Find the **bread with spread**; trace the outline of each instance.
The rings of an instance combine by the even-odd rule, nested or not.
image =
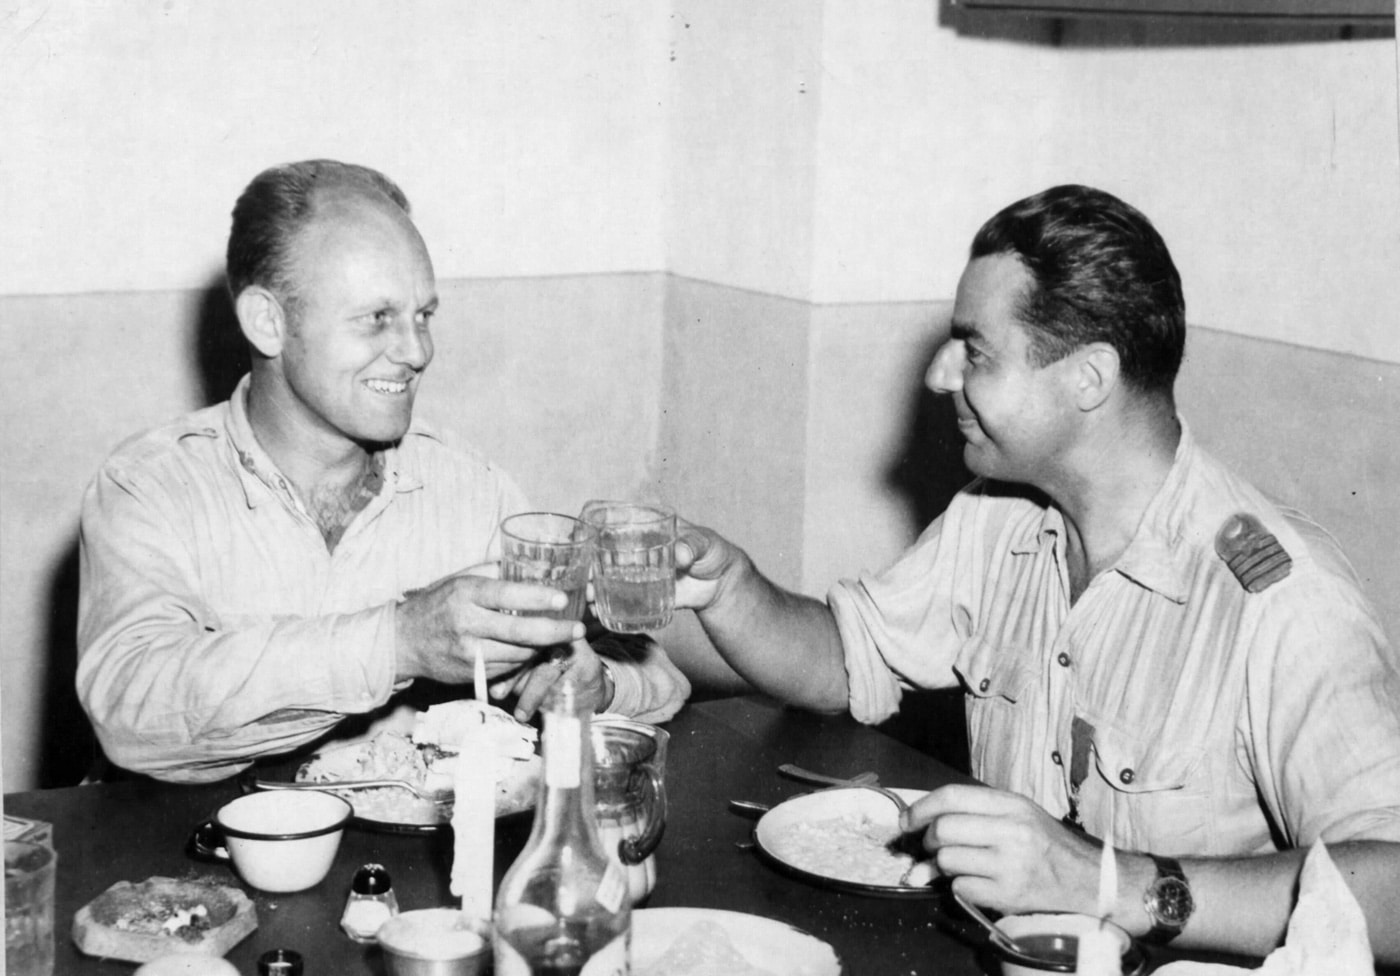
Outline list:
[[[251,901],[243,891],[211,880],[152,877],[136,884],[128,881],[117,882],[75,913],[72,930],[73,942],[87,955],[143,963],[166,955],[195,954],[221,956],[257,928],[256,912]]]

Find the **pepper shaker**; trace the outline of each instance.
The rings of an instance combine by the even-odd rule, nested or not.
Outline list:
[[[378,929],[387,919],[398,913],[398,905],[388,871],[380,864],[367,864],[356,870],[341,920],[341,927],[351,939],[363,943],[376,943]]]

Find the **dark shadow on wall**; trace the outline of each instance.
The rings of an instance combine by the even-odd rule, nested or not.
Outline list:
[[[950,397],[937,395],[920,385],[911,405],[904,441],[888,474],[888,480],[905,501],[916,534],[942,513],[955,494],[972,479],[962,460],[963,439],[957,427],[956,412]],[[962,771],[968,772],[968,749],[961,689],[908,692],[902,698],[900,712],[880,726],[881,730],[900,741],[921,750]],[[921,377],[946,335],[946,327],[936,330],[918,366]]]
[[[972,477],[962,461],[963,438],[957,427],[956,412],[950,397],[935,394],[925,389],[918,396],[904,444],[888,477],[896,491],[903,496],[917,531],[921,531],[943,511],[956,493],[968,483]]]
[[[251,364],[247,343],[240,329],[232,302],[228,295],[224,277],[221,273],[205,285],[192,331],[196,367],[205,406],[227,400],[241,377],[249,371]]]
[[[78,701],[75,685],[77,653],[76,634],[78,591],[78,547],[76,537],[65,550],[53,572],[44,642],[47,671],[43,684],[45,708],[40,728],[45,731],[41,738],[37,782],[40,789],[70,786],[79,782],[95,767],[100,753],[87,718]]]

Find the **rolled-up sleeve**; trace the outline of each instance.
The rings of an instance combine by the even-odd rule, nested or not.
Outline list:
[[[960,598],[953,585],[958,557],[956,533],[949,533],[958,520],[952,508],[924,531],[916,543],[883,572],[840,581],[829,590],[827,601],[835,617],[842,642],[849,687],[849,710],[858,721],[874,725],[896,714],[904,691],[911,688],[943,688],[957,685],[952,666],[960,641],[953,604]]]
[[[656,641],[643,635],[629,635],[607,634],[593,641],[592,646],[605,663],[613,681],[614,695],[607,710],[653,724],[661,723],[673,717],[685,703],[691,692],[690,682]]]

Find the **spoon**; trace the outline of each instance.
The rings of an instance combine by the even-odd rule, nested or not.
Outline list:
[[[956,891],[952,891],[954,899],[965,912],[985,928],[989,935],[990,941],[1003,951],[1030,958],[1038,958],[1027,952],[1017,942],[1001,929],[985,914],[975,905]]]

